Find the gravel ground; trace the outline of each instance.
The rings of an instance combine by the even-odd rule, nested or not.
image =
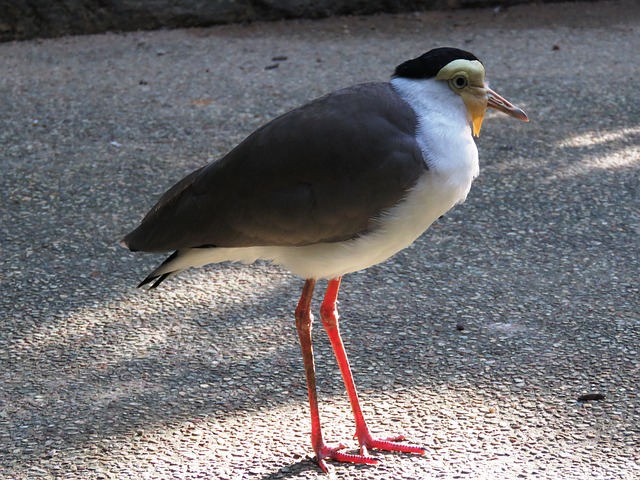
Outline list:
[[[340,298],[344,335],[367,418],[376,432],[402,433],[428,449],[424,457],[381,452],[379,466],[332,465],[337,478],[640,479],[640,304],[638,292],[640,209],[640,88],[639,82],[640,20],[634,0],[616,2],[534,5],[510,9],[374,16],[67,38],[0,45],[1,224],[0,229],[0,477],[11,479],[241,479],[316,478],[319,470],[310,459],[308,410],[303,372],[292,313],[303,282],[274,266],[216,265],[188,272],[149,293],[133,288],[161,258],[131,254],[116,244],[167,187],[188,171],[224,153],[264,121],[323,93],[354,83],[386,79],[396,64],[441,44],[467,47],[485,61],[493,88],[529,112],[530,124],[491,114],[478,141],[483,171],[466,202],[438,222],[416,244],[384,264],[346,277]],[[317,328],[316,345],[321,407],[326,439],[350,443],[353,425],[346,397],[326,336]],[[603,394],[603,400],[578,402],[583,394]]]

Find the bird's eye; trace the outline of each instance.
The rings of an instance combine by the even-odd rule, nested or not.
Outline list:
[[[467,86],[467,81],[466,77],[462,75],[457,75],[459,76],[454,77],[451,82],[455,88],[461,89]]]

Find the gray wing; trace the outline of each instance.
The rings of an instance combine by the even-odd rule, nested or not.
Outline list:
[[[397,204],[427,168],[415,139],[417,120],[415,113],[395,92],[389,83],[380,83],[355,86],[332,93],[279,117],[255,131],[226,156],[195,171],[168,190],[142,221],[140,226],[126,236],[123,243],[133,250],[160,252],[205,246],[226,247],[271,246],[298,246],[324,242],[336,242],[356,237],[374,228],[381,212]]]

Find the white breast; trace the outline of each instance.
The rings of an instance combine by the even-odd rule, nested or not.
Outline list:
[[[450,193],[458,196],[456,203],[464,202],[473,181],[479,174],[479,167],[477,147],[473,139],[470,124],[471,118],[460,96],[453,92],[446,82],[431,79],[417,80],[394,78],[392,84],[402,98],[409,103],[417,114],[419,122],[417,134],[417,140],[420,145],[430,173],[439,177],[444,184],[441,188],[445,190],[452,189]]]
[[[411,244],[438,218],[456,204],[464,201],[470,189],[472,181],[479,174],[478,152],[471,134],[470,119],[461,98],[450,90],[447,83],[433,80],[412,80],[396,78],[391,83],[403,99],[408,102],[417,114],[419,122],[415,137],[421,147],[428,169],[426,173],[407,194],[403,201],[383,214],[376,230],[362,237],[348,241],[296,247],[265,247],[194,249],[180,256],[181,263],[171,266],[182,268],[224,261],[238,261],[249,263],[262,259],[281,265],[295,274],[304,278],[333,278],[380,263]]]

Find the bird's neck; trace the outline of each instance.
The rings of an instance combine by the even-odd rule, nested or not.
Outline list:
[[[442,123],[460,127],[469,127],[471,118],[460,96],[451,91],[447,83],[439,80],[431,79],[408,79],[399,77],[391,79],[391,84],[396,91],[412,108],[421,120],[435,124]]]
[[[451,91],[446,82],[431,79],[421,80],[394,78],[390,83],[402,99],[408,103],[417,115],[416,140],[422,151],[428,169],[442,181],[457,191],[458,201],[462,201],[468,192],[472,181],[479,173],[478,154],[470,126],[471,118],[460,96]]]

